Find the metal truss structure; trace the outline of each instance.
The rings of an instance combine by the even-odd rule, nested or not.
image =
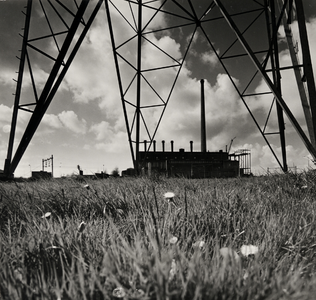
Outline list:
[[[5,165],[5,175],[12,176],[14,172],[74,58],[85,36],[103,3],[104,4],[112,45],[121,101],[134,168],[138,169],[140,144],[149,139],[149,149],[153,142],[179,78],[188,58],[197,35],[202,36],[209,49],[215,55],[249,113],[263,138],[266,142],[282,170],[286,172],[287,168],[284,113],[312,156],[316,160],[315,132],[316,128],[316,93],[307,34],[304,11],[302,0],[255,0],[251,1],[217,0],[212,1],[194,0],[104,0],[94,1],[82,0],[80,5],[67,6],[65,1],[39,0],[37,4],[42,10],[50,32],[40,37],[29,38],[29,34],[32,17],[32,0],[27,0],[26,17],[10,137]],[[308,136],[302,128],[306,125],[298,123],[282,94],[282,72],[294,70],[300,99],[308,130]],[[44,86],[40,92],[34,78],[31,51],[50,60],[52,68]],[[13,145],[18,114],[20,108],[31,112],[31,118],[13,157]],[[22,103],[20,98],[25,64],[32,82],[34,101],[28,103]],[[279,54],[281,52],[278,31],[283,26],[292,63],[285,66],[281,65]],[[252,110],[249,99],[270,102],[265,118],[258,118]],[[294,16],[298,24],[303,62],[299,62],[296,44],[293,40],[291,26]],[[181,58],[162,43],[154,43],[167,37],[171,37],[181,45]],[[56,47],[56,54],[48,53],[39,47],[41,41],[51,39]],[[271,135],[277,136],[282,150],[280,159],[268,140]],[[157,56],[157,61],[147,61],[143,54],[144,47],[150,48]],[[276,114],[278,122],[278,131],[270,132],[269,122],[272,114]],[[49,13],[55,13],[61,22],[56,32],[53,28]],[[114,18],[127,28],[123,35],[114,25]],[[259,82],[264,82],[266,90],[256,91]],[[237,85],[235,78],[247,78]],[[262,38],[260,44],[254,36],[258,35]],[[164,82],[163,89],[158,83]],[[183,35],[190,38],[183,39]]]

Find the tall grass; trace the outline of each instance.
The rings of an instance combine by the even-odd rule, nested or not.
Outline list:
[[[305,173],[245,178],[192,180],[181,178],[176,179],[158,178],[118,178],[82,183],[72,179],[23,182],[0,183],[0,299],[7,299],[242,299],[313,299],[316,294],[316,228],[315,217],[316,173],[310,171]],[[259,248],[258,254],[243,256],[240,250],[242,245],[253,245]],[[221,255],[222,248],[238,254],[236,259]],[[164,198],[165,192],[173,192],[175,196],[172,202]],[[49,217],[44,217],[47,212],[51,213]]]

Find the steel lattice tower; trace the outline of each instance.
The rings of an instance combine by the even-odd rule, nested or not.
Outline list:
[[[203,37],[225,71],[263,138],[266,142],[283,171],[287,171],[286,147],[284,117],[284,113],[312,156],[316,160],[315,132],[316,128],[316,93],[302,0],[261,0],[247,1],[219,0],[210,1],[196,0],[117,0],[82,1],[78,6],[75,0],[71,10],[63,0],[36,1],[37,9],[41,9],[50,29],[50,33],[34,38],[28,37],[34,4],[31,0],[27,0],[25,24],[9,143],[5,167],[5,176],[12,176],[73,60],[87,32],[100,9],[105,9],[112,47],[123,111],[130,149],[135,169],[138,170],[140,145],[147,139],[151,147],[172,95],[197,33]],[[298,89],[308,131],[308,136],[294,116],[282,94],[282,71],[293,69]],[[51,70],[43,88],[39,88],[33,76],[32,52],[51,60]],[[154,44],[152,37],[161,38],[171,36],[176,40],[176,33],[184,30],[190,38],[181,47],[181,57],[175,57],[171,50]],[[28,124],[14,154],[13,149],[18,113],[21,109],[29,111],[31,116]],[[279,60],[279,26],[283,26],[292,63],[282,67]],[[253,113],[248,101],[252,96],[271,103],[264,119],[258,119]],[[34,101],[22,104],[20,97],[25,70],[26,65],[33,89]],[[291,29],[294,13],[298,26],[303,62],[299,61]],[[148,46],[161,58],[158,63],[145,61],[141,51]],[[44,39],[51,39],[57,48],[55,54],[47,53],[38,46]],[[272,148],[268,139],[268,135],[278,135],[282,154],[279,158]],[[233,78],[239,78],[239,72],[245,71],[234,67],[241,63],[247,68],[247,80],[238,86]],[[277,115],[278,125],[278,132],[267,132],[269,120],[273,113]],[[173,78],[168,80],[163,89],[157,87],[157,82],[164,79],[164,72],[173,71]],[[114,25],[113,16],[126,26],[125,35],[119,35]],[[52,29],[49,11],[58,16],[61,24],[58,30]],[[265,82],[266,90],[258,92],[253,87],[260,81]],[[262,41],[258,44],[253,35],[260,35]],[[122,73],[123,64],[129,71]],[[225,27],[225,37],[220,31]],[[161,18],[169,21],[160,23]],[[128,49],[132,51],[122,51]]]

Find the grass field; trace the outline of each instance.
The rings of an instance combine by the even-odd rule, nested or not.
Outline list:
[[[315,221],[316,199],[316,172],[310,171],[300,174],[275,175],[247,178],[194,180],[187,179],[147,178],[122,178],[83,182],[72,179],[57,179],[45,181],[0,183],[0,299],[212,299],[316,299],[316,225]],[[174,197],[164,198],[167,192],[174,193]]]

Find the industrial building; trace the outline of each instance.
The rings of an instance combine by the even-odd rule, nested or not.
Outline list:
[[[217,152],[193,152],[193,141],[190,142],[190,151],[186,152],[183,148],[176,151],[173,150],[173,141],[171,141],[171,151],[165,151],[165,142],[162,141],[162,151],[156,151],[156,143],[154,140],[153,145],[153,151],[140,151],[140,168],[143,174],[147,174],[150,175],[155,173],[164,174],[169,177],[173,177],[177,176],[191,178],[222,178],[242,176],[251,174],[250,151],[248,150],[241,150],[233,154],[230,154],[221,150]],[[146,145],[146,140],[144,144]]]
[[[156,151],[156,141],[152,141],[152,151],[147,150],[147,140],[144,141],[144,151],[139,151],[139,170],[142,170],[142,173],[150,175],[154,173],[164,174],[171,177],[178,176],[183,176],[189,178],[221,178],[251,175],[251,157],[250,150],[245,149],[239,150],[232,154],[229,154],[230,148],[225,151],[221,150],[217,152],[211,152],[207,151],[206,140],[205,102],[204,87],[204,80],[200,80],[201,86],[201,151],[197,152],[193,151],[193,141],[190,141],[190,151],[186,153],[184,148],[174,151],[174,141],[171,141],[170,151],[165,151],[165,141],[162,141],[162,151]]]

